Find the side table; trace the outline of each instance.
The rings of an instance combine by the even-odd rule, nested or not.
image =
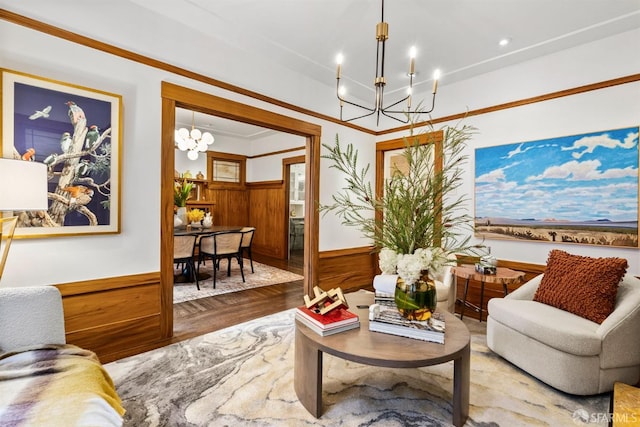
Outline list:
[[[497,267],[496,274],[483,274],[476,271],[474,265],[466,264],[451,268],[455,276],[465,280],[464,294],[462,300],[458,299],[462,304],[460,318],[463,319],[465,307],[469,307],[480,314],[480,322],[482,322],[483,316],[484,291],[485,283],[493,283],[502,284],[505,297],[508,292],[507,285],[514,283],[521,282],[525,276],[524,272],[518,271],[503,267]],[[480,304],[477,306],[467,301],[469,282],[472,279],[481,282],[480,293]]]
[[[640,409],[638,404],[640,397],[640,388],[629,385],[619,382],[615,382],[611,402],[611,412],[610,426],[615,427],[630,427],[640,425]]]

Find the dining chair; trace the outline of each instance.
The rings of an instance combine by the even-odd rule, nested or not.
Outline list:
[[[253,264],[251,246],[252,248],[252,242],[254,235],[255,231],[255,227],[244,227],[240,230],[243,234],[241,247],[243,255],[246,253],[250,261],[251,267],[251,272],[254,273],[254,268]]]
[[[200,263],[207,258],[211,258],[213,265],[213,289],[216,285],[216,270],[219,269],[221,259],[227,259],[228,263],[227,272],[228,277],[231,273],[231,262],[234,257],[239,265],[243,283],[245,280],[243,266],[242,250],[241,246],[243,233],[239,231],[235,232],[224,232],[214,233],[200,238],[199,259],[197,271],[199,275]]]
[[[181,235],[179,236],[174,236],[174,249],[173,262],[176,264],[185,266],[184,270],[188,275],[193,283],[195,280],[198,291],[200,290],[198,277],[195,266],[194,259],[194,255],[197,235]]]

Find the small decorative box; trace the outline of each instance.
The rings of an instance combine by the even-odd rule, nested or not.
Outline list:
[[[496,273],[496,267],[494,266],[484,265],[476,262],[475,267],[476,272],[487,275],[495,275]]]

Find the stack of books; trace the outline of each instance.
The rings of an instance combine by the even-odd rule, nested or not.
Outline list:
[[[395,308],[395,298],[394,294],[391,294],[378,291],[375,291],[374,296],[374,303],[377,304],[388,306],[394,306]]]
[[[323,315],[303,305],[296,308],[295,318],[313,331],[322,336],[326,336],[353,329],[360,327],[359,319],[357,315],[344,308],[337,308]]]
[[[433,312],[431,318],[425,321],[415,321],[409,320],[401,316],[395,305],[380,304],[370,307],[369,330],[376,332],[380,332],[415,339],[439,343],[443,344],[445,337],[445,327],[444,316],[439,312]]]

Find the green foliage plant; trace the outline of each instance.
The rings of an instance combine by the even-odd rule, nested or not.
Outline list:
[[[439,132],[435,132],[431,124],[426,127],[427,144],[420,144],[418,137],[411,136],[404,139],[405,145],[401,155],[406,163],[405,173],[397,169],[391,171],[391,177],[385,180],[382,194],[378,195],[372,190],[369,177],[370,165],[359,167],[358,152],[350,143],[344,149],[337,135],[333,146],[322,144],[327,151],[321,156],[332,161],[331,166],[344,174],[346,184],[341,191],[332,196],[333,203],[319,207],[324,216],[331,211],[342,220],[342,224],[359,228],[363,234],[374,241],[374,250],[389,249],[398,254],[413,254],[417,249],[438,248],[434,253],[441,258],[451,253],[473,253],[477,246],[469,244],[473,233],[464,230],[472,230],[473,219],[465,207],[468,197],[458,194],[457,190],[462,186],[464,169],[468,157],[465,153],[465,147],[475,132],[475,128],[467,125],[442,128],[442,168],[438,166],[434,146]]]

